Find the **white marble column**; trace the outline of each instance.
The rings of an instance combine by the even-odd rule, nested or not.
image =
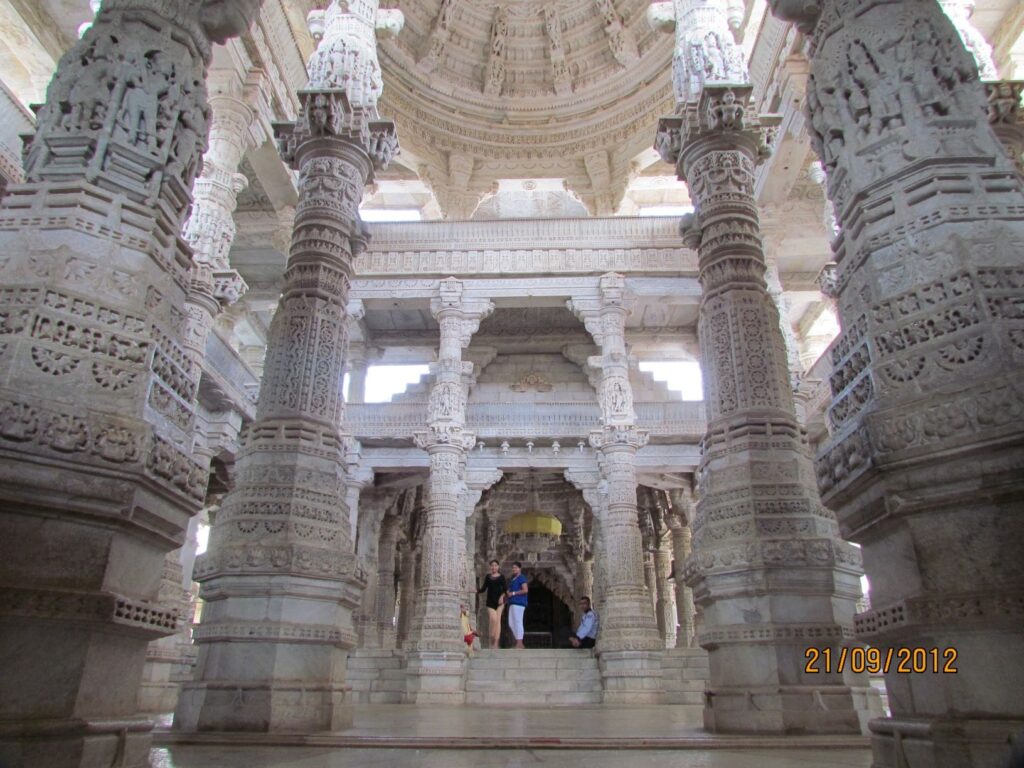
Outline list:
[[[464,554],[465,566],[461,580],[462,588],[461,600],[471,617],[475,615],[476,591],[478,584],[477,567],[476,519],[475,512],[483,493],[502,478],[503,473],[495,468],[479,467],[466,468],[464,481],[465,489],[459,497],[460,510],[464,521]],[[474,626],[482,634],[486,635],[486,631]]]
[[[348,362],[349,383],[348,388],[348,403],[360,404],[365,403],[366,387],[366,380],[369,363],[365,347],[361,344],[352,346],[352,354]]]
[[[386,166],[398,147],[393,124],[379,119],[375,106],[381,90],[374,35],[377,2],[369,1],[351,5],[334,0],[324,14],[324,35],[310,62],[310,88],[299,92],[301,111],[298,122],[277,126],[282,157],[299,172],[295,224],[282,295],[272,323],[256,418],[237,463],[235,488],[225,499],[210,536],[210,548],[195,566],[206,608],[194,636],[201,648],[195,681],[185,686],[175,714],[175,727],[182,730],[324,731],[345,727],[351,720],[351,698],[344,677],[346,652],[356,644],[352,618],[365,583],[355,557],[345,494],[345,441],[340,430],[344,409],[341,387],[347,348],[347,306],[354,259],[366,246],[367,235],[357,213],[363,190],[376,169]]]
[[[590,432],[590,444],[598,451],[601,475],[607,487],[607,500],[601,525],[605,584],[601,663],[606,702],[654,702],[658,700],[660,681],[660,643],[652,605],[644,588],[644,563],[637,508],[636,453],[647,442],[648,434],[636,427],[625,340],[625,321],[629,312],[623,276],[608,273],[601,278],[596,299],[573,298],[568,305],[580,318],[601,348],[602,355],[591,358],[590,366],[601,370],[599,397],[604,428]]]
[[[973,58],[977,67],[979,76],[982,80],[993,81],[998,79],[998,73],[992,55],[992,48],[982,33],[973,22],[972,17],[976,4],[976,0],[939,0],[940,6],[953,25],[967,50]]]
[[[792,325],[789,320],[789,302],[785,295],[784,289],[782,285],[777,261],[773,260],[767,264],[765,275],[768,292],[775,306],[779,320],[779,328],[783,338],[791,386],[794,391],[798,390],[804,371],[800,356],[800,348]]]
[[[400,500],[395,493],[368,491],[359,494],[357,501],[359,511],[358,522],[358,531],[355,550],[358,563],[366,575],[366,583],[355,620],[359,648],[379,647],[377,628],[377,595],[381,553],[379,548],[383,537],[382,530],[385,518],[395,519],[394,504]],[[393,550],[391,568],[394,568]]]
[[[82,768],[116,763],[127,768],[148,766],[152,722],[136,715],[139,685],[149,640],[177,632],[179,615],[158,600],[165,553],[180,546],[189,518],[198,511],[206,490],[204,470],[189,453],[199,372],[184,348],[181,330],[190,254],[179,233],[207,139],[205,79],[214,43],[243,32],[259,8],[259,2],[183,0],[107,0],[90,30],[62,57],[37,120],[37,130],[25,157],[25,183],[9,184],[0,204],[0,251],[4,256],[0,401],[0,506],[5,524],[0,550],[0,668],[0,764],[12,767]]]
[[[659,629],[665,648],[676,648],[677,624],[677,615],[674,590],[668,580],[671,570],[673,553],[671,532],[667,522],[668,512],[663,491],[652,491],[654,508],[652,518],[654,533],[654,553],[656,596],[655,612]]]
[[[701,496],[693,524],[693,556],[687,562],[684,575],[703,611],[698,643],[708,650],[711,670],[704,715],[706,727],[715,731],[778,732],[859,732],[867,715],[867,678],[840,674],[836,668],[818,675],[804,673],[806,648],[812,643],[835,654],[850,635],[861,570],[858,550],[839,538],[835,517],[821,505],[814,482],[810,451],[796,415],[778,312],[767,289],[757,207],[753,192],[755,168],[763,152],[762,136],[749,102],[750,86],[706,85],[697,104],[680,104],[678,116],[660,122],[657,145],[665,161],[676,163],[679,176],[687,181],[697,212],[684,223],[684,243],[698,251],[702,298],[699,323],[708,423],[700,469]]]
[[[693,590],[686,584],[684,576],[687,561],[691,554],[691,530],[688,522],[694,516],[692,492],[686,487],[670,491],[671,510],[665,519],[671,531],[675,566],[674,572],[675,603],[677,614],[678,629],[675,648],[696,648],[696,628]]]
[[[366,646],[384,649],[395,649],[397,642],[396,619],[396,607],[397,593],[395,581],[396,570],[397,546],[401,525],[401,516],[393,515],[385,518],[382,525],[378,547],[378,563],[373,617],[376,626],[367,631]]]
[[[1020,327],[1024,285],[1020,275],[1024,241],[1022,178],[1011,163],[987,119],[976,63],[935,0],[906,0],[900,3],[773,2],[771,9],[810,34],[811,62],[808,97],[813,143],[828,172],[828,191],[843,225],[834,249],[842,333],[832,347],[832,438],[817,460],[817,478],[825,503],[835,510],[844,533],[860,545],[871,586],[871,609],[856,618],[857,636],[883,650],[920,647],[957,649],[957,673],[889,674],[886,679],[892,716],[871,722],[875,766],[974,768],[1008,763],[1011,742],[1024,726],[1024,666],[1005,661],[1024,657],[1024,575],[1006,566],[1024,546],[1024,336]]]
[[[418,593],[413,625],[410,634],[407,687],[407,698],[414,702],[459,702],[464,697],[463,678],[465,647],[461,640],[459,605],[465,561],[465,520],[459,505],[460,494],[465,493],[465,455],[475,444],[475,436],[465,429],[468,391],[474,365],[461,357],[482,320],[494,310],[489,300],[468,297],[461,281],[449,278],[439,282],[439,296],[432,301],[431,309],[440,327],[438,362],[432,366],[434,381],[428,403],[428,429],[415,435],[418,446],[427,451],[431,463],[423,537],[423,583]]]
[[[218,72],[208,83],[211,114],[209,144],[203,159],[202,170],[193,187],[193,203],[190,217],[184,224],[182,235],[192,248],[193,258],[186,309],[187,318],[186,345],[199,362],[205,357],[207,337],[222,311],[240,298],[247,288],[243,279],[230,265],[228,255],[236,233],[234,217],[238,194],[245,188],[248,179],[238,171],[245,152],[266,138],[264,126],[269,129],[268,81],[261,74],[255,74],[245,83],[241,83],[234,72]]]

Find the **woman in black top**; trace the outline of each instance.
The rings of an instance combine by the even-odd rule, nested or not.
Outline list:
[[[486,591],[486,605],[489,617],[489,634],[490,646],[493,650],[498,648],[501,628],[501,614],[504,602],[507,585],[505,577],[499,571],[499,564],[497,560],[490,560],[490,573],[485,576],[477,592],[482,593]]]

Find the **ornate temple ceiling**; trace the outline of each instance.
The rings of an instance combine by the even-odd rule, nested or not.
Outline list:
[[[644,18],[647,0],[520,0],[499,5],[485,0],[410,0],[401,4],[407,22],[400,35],[380,42],[380,56],[386,84],[381,110],[398,123],[406,163],[413,163],[446,208],[459,217],[467,217],[497,180],[512,178],[563,178],[594,213],[612,213],[625,190],[633,157],[651,145],[657,119],[673,109],[669,75],[673,38],[652,31]]]

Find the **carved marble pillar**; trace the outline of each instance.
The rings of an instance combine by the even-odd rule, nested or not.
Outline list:
[[[178,612],[158,602],[165,553],[180,546],[189,519],[199,508],[205,492],[205,470],[189,454],[198,372],[183,348],[183,312],[190,254],[178,236],[208,134],[205,80],[213,43],[241,33],[258,9],[259,2],[107,0],[90,30],[62,57],[25,157],[25,182],[9,185],[0,204],[0,251],[3,255],[0,351],[0,507],[5,525],[0,550],[0,667],[0,765],[66,768],[117,764],[131,768],[148,765],[151,721],[136,716],[138,692],[148,641],[178,631]]]
[[[654,555],[656,595],[655,612],[659,629],[665,648],[676,648],[677,624],[677,615],[674,592],[668,578],[670,574],[673,554],[671,533],[667,521],[668,515],[663,491],[653,491],[654,503],[652,520],[654,532]]]
[[[639,517],[638,522],[641,533],[641,543],[643,554],[644,582],[658,626],[659,635],[664,636],[664,626],[657,613],[657,582],[655,563],[655,550],[657,546],[655,540],[655,533],[649,499],[649,492],[645,489],[643,493],[644,498],[639,505]]]
[[[373,493],[368,492],[359,494],[357,501],[359,513],[358,520],[358,531],[355,550],[357,560],[366,575],[366,584],[355,621],[358,639],[358,647],[380,647],[376,641],[377,633],[377,600],[381,531],[384,519],[389,513],[394,517],[391,507],[395,499],[393,495],[380,492]],[[394,565],[392,552],[392,570]]]
[[[851,687],[834,668],[830,674],[805,674],[807,640],[836,654],[852,632],[853,613],[859,592],[860,560],[858,550],[839,538],[837,522],[817,497],[809,448],[795,413],[778,313],[767,289],[757,207],[753,194],[754,172],[764,147],[756,120],[748,113],[750,86],[706,86],[697,105],[682,105],[681,116],[661,120],[657,147],[688,184],[697,211],[683,226],[685,242],[698,250],[702,297],[699,324],[708,421],[700,470],[701,497],[693,525],[693,546],[698,555],[687,560],[684,574],[703,613],[699,644],[709,651],[711,675],[705,707],[705,726],[714,731],[785,732],[797,729],[813,732],[859,732],[868,687]]]
[[[193,248],[193,264],[186,310],[189,318],[186,343],[200,361],[205,355],[206,339],[221,309],[234,303],[247,289],[245,282],[230,265],[228,255],[236,233],[234,217],[238,194],[245,188],[248,179],[238,171],[245,150],[263,140],[256,116],[269,111],[266,79],[255,73],[246,84],[237,83],[233,73],[210,81],[210,137],[201,172],[194,184],[192,212],[183,229],[183,237]]]
[[[800,351],[799,344],[789,319],[789,302],[786,298],[779,273],[777,261],[773,261],[767,265],[765,276],[768,292],[774,303],[779,320],[779,327],[783,339],[791,387],[795,392],[799,387],[804,371],[800,358]]]
[[[861,544],[873,605],[856,619],[857,635],[881,650],[920,646],[957,649],[957,674],[887,675],[891,717],[871,722],[875,766],[979,766],[1008,763],[1010,738],[1024,726],[1024,667],[1004,661],[1024,657],[1024,573],[1007,567],[1024,545],[1024,321],[1021,317],[1024,289],[1020,271],[1024,242],[1022,181],[989,125],[974,62],[935,0],[853,4],[829,0],[822,2],[771,2],[775,14],[797,22],[811,37],[811,74],[807,93],[813,141],[828,171],[828,193],[841,217],[842,231],[834,246],[842,333],[832,348],[832,439],[818,459],[817,477],[825,502],[836,511],[845,535]]]
[[[988,103],[988,119],[996,136],[1002,143],[1008,156],[1020,173],[1024,176],[1024,111],[1021,107],[1022,92],[1024,92],[1024,81],[997,81],[985,83]]]
[[[384,649],[395,649],[397,640],[396,623],[396,586],[395,582],[396,570],[397,544],[401,526],[401,519],[397,514],[386,518],[382,525],[378,547],[378,563],[374,609],[375,631],[368,632],[366,638],[366,646]]]
[[[584,596],[589,597],[593,606],[594,602],[593,588],[594,584],[592,550],[586,526],[584,505],[581,500],[573,511],[572,518],[572,523],[569,533],[567,550],[571,560],[574,579],[574,590],[572,610],[575,622],[580,620],[579,605],[580,599]]]
[[[407,641],[416,599],[415,579],[418,555],[418,549],[415,543],[407,540],[402,543],[400,550],[399,603],[397,621],[397,646],[402,649],[407,648]]]
[[[581,593],[590,596],[595,610],[601,615],[604,607],[605,561],[603,555],[601,521],[605,515],[605,506],[607,499],[606,484],[602,484],[599,471],[585,472],[578,470],[565,470],[565,479],[579,489],[584,500],[591,511],[591,532],[589,544],[589,591]]]
[[[361,516],[360,507],[360,499],[362,491],[368,486],[372,486],[374,475],[372,468],[360,466],[360,453],[361,447],[359,442],[351,438],[346,438],[346,467],[344,483],[345,492],[344,497],[347,510],[351,537],[354,542],[357,537],[357,530]]]
[[[366,379],[369,362],[367,358],[366,350],[363,345],[353,345],[351,349],[353,353],[348,362],[349,383],[348,388],[348,403],[360,404],[365,403]]]
[[[462,677],[465,661],[465,646],[461,640],[459,603],[462,593],[465,559],[465,517],[459,505],[460,495],[466,493],[465,476],[466,453],[475,445],[475,435],[465,430],[466,405],[473,364],[461,357],[482,320],[494,310],[491,301],[466,297],[463,284],[452,277],[439,282],[439,296],[432,301],[431,308],[440,326],[438,362],[432,366],[434,381],[428,404],[428,431],[415,433],[417,445],[429,453],[430,475],[424,525],[423,584],[418,594],[411,634],[407,696],[413,702],[460,702],[464,696]]]
[[[939,4],[953,25],[967,50],[973,58],[977,67],[979,76],[982,80],[991,81],[998,79],[998,73],[992,55],[992,49],[984,35],[975,25],[971,18],[976,4],[975,0],[939,0]]]
[[[601,662],[606,702],[654,702],[658,700],[660,681],[660,642],[652,606],[644,587],[643,554],[637,507],[636,453],[647,442],[648,434],[636,427],[625,340],[625,321],[629,311],[626,301],[624,278],[617,274],[607,274],[601,277],[597,299],[572,299],[568,306],[581,318],[603,353],[590,359],[590,366],[601,370],[599,396],[604,428],[590,432],[590,444],[598,451],[601,474],[607,488],[607,499],[601,524],[605,584]]]
[[[674,572],[675,603],[677,614],[678,628],[675,647],[680,648],[696,647],[696,618],[692,588],[686,585],[684,574],[687,561],[691,555],[691,530],[688,522],[694,515],[692,493],[688,487],[670,491],[671,511],[666,517],[666,522],[671,531],[675,567]]]
[[[459,499],[460,510],[464,521],[464,539],[465,565],[461,581],[462,585],[461,602],[466,606],[470,616],[475,616],[476,590],[479,583],[476,571],[477,557],[476,519],[475,512],[484,492],[500,480],[503,473],[495,468],[482,468],[474,467],[466,469],[464,482],[465,488]],[[480,627],[473,625],[480,632]]]
[[[656,0],[648,5],[647,18],[652,28],[665,32],[674,32],[676,41],[673,57],[673,89],[676,104],[696,104],[705,85],[746,83],[750,81],[742,49],[736,44],[729,23],[728,4],[719,0]]]
[[[385,166],[398,147],[392,123],[378,119],[376,102],[381,90],[374,35],[376,1],[350,5],[334,0],[325,13],[325,33],[311,60],[309,89],[299,92],[301,110],[298,122],[276,125],[283,159],[299,172],[299,200],[281,300],[272,322],[256,418],[237,462],[236,485],[224,501],[211,534],[209,550],[195,566],[205,608],[194,639],[201,646],[195,682],[185,685],[175,716],[175,727],[184,730],[324,731],[345,727],[351,717],[351,701],[344,678],[346,652],[356,644],[352,615],[365,584],[354,554],[348,511],[344,503],[345,443],[340,430],[344,408],[341,387],[348,342],[346,311],[354,260],[368,239],[357,214],[364,187],[376,168]]]

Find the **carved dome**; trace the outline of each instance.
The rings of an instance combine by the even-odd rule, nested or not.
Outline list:
[[[670,63],[674,37],[653,31],[645,19],[646,0],[516,0],[497,6],[488,0],[410,0],[401,4],[407,22],[399,35],[381,42],[379,52],[386,85],[380,111],[397,121],[404,150],[439,167],[434,178],[459,187],[459,167],[477,171],[476,188],[483,191],[498,178],[565,178],[592,208],[606,207],[595,203],[594,194],[618,196],[618,180],[624,181],[631,159],[652,144],[657,118],[672,111]],[[452,179],[448,155],[476,159],[458,166]]]

